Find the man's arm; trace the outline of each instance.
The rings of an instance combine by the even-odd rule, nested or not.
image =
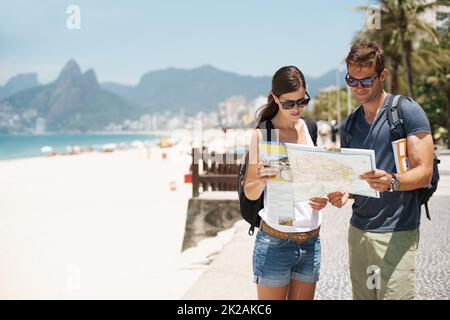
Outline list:
[[[434,147],[432,138],[430,133],[423,132],[410,135],[407,139],[407,146],[410,169],[403,173],[396,175],[400,182],[400,191],[407,191],[419,189],[428,186],[431,181],[433,170]],[[367,173],[360,177],[369,183],[370,187],[378,191],[383,192],[390,189],[392,178],[391,174],[383,170],[375,170],[375,171]]]
[[[400,191],[406,191],[418,189],[426,187],[430,184],[432,178],[433,170],[434,146],[431,134],[422,132],[422,133],[413,134],[407,138],[407,142],[408,158],[411,169],[403,173],[396,175],[400,182]]]

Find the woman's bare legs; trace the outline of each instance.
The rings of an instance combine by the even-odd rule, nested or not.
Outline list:
[[[288,285],[281,287],[273,287],[263,286],[259,284],[257,284],[257,288],[258,300],[286,300],[287,295],[289,286]]]
[[[303,282],[298,280],[292,279],[289,285],[281,287],[270,287],[259,285],[257,285],[258,300],[285,300],[286,298],[289,300],[313,300],[315,293],[316,283]]]
[[[316,284],[315,282],[311,283],[307,282],[303,282],[298,280],[292,279],[290,282],[288,294],[288,300],[312,300],[314,299]]]

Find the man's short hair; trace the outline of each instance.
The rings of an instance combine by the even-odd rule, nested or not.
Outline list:
[[[375,65],[375,70],[379,76],[385,67],[385,60],[384,51],[376,44],[372,42],[362,41],[358,41],[352,46],[346,60],[347,67],[350,64],[360,66],[362,67]]]

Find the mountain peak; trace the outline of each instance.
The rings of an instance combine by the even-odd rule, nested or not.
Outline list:
[[[200,66],[194,69],[201,70],[209,70],[207,71],[212,70],[216,71],[219,70],[215,67],[211,65],[204,65]]]
[[[95,71],[92,68],[88,69],[84,74],[83,72],[83,77],[84,79],[88,79],[88,80],[97,82],[97,77]]]
[[[96,74],[94,70],[92,69],[88,69],[84,74],[83,72],[81,79],[82,79],[82,83],[86,88],[90,88],[90,90],[99,87]]]
[[[18,83],[24,83],[22,82],[30,83],[34,85],[38,83],[37,78],[37,74],[35,73],[25,73],[21,74],[17,74],[17,75],[10,78],[5,85],[5,87],[9,86],[13,86],[17,84]]]
[[[16,93],[23,90],[39,85],[37,78],[37,73],[26,73],[24,74],[19,74],[9,79],[6,83],[4,87],[0,86],[0,100],[8,96]]]
[[[71,59],[65,64],[59,76],[58,81],[61,82],[65,82],[77,79],[81,76],[81,70],[78,64],[75,60]]]
[[[78,64],[74,59],[70,59],[65,65],[62,71],[62,73],[67,72],[72,72],[80,74],[81,72],[81,70]]]

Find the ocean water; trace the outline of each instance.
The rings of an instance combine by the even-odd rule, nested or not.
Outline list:
[[[58,153],[66,151],[66,148],[72,146],[79,146],[83,148],[91,147],[95,150],[100,150],[102,145],[110,143],[130,143],[137,140],[147,143],[155,142],[161,138],[156,135],[152,135],[112,134],[63,134],[27,135],[20,135],[0,134],[0,160],[23,158],[38,156],[42,156],[41,148],[45,146],[50,146]]]

